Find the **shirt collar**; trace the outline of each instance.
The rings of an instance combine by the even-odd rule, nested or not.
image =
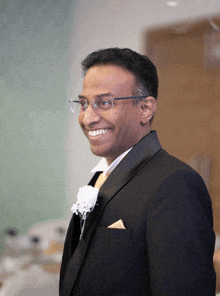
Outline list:
[[[133,147],[130,148],[119,156],[109,165],[108,164],[105,158],[101,158],[101,159],[97,165],[92,169],[91,173],[100,172],[100,171],[103,172],[104,177],[107,173],[109,175],[115,168],[120,162],[130,151]]]

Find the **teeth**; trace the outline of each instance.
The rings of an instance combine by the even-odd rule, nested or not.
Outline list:
[[[109,130],[107,129],[101,129],[99,130],[89,131],[89,136],[90,136],[94,137],[98,135],[104,134]]]

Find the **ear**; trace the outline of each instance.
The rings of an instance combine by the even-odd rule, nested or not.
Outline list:
[[[147,97],[143,100],[140,102],[141,110],[141,122],[142,124],[146,124],[146,123],[150,122],[150,120],[154,115],[156,111],[157,106],[157,102],[155,98],[151,96],[150,96],[148,97]]]

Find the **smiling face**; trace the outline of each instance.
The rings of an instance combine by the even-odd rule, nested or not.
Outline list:
[[[105,157],[109,164],[115,160],[122,153],[134,145],[144,136],[150,132],[150,127],[149,120],[144,122],[143,121],[143,107],[141,103],[135,104],[131,98],[127,100],[123,100],[115,101],[112,109],[102,112],[101,116],[97,113],[95,111],[91,103],[85,112],[81,112],[78,119],[80,125],[90,144],[91,151],[98,156]],[[87,72],[84,79],[83,88],[82,92],[80,96],[91,102],[104,94],[110,93],[113,97],[121,97],[132,96],[136,83],[135,76],[130,72],[118,66],[111,65],[92,66]]]

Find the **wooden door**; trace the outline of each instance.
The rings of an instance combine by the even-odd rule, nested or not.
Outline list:
[[[210,172],[208,186],[213,206],[215,231],[220,233],[220,32],[213,29],[208,20],[202,20],[192,23],[175,24],[164,28],[158,28],[147,31],[146,53],[152,60],[158,68],[159,80],[159,85],[158,108],[152,126],[152,128],[157,130],[162,146],[170,153],[189,164],[191,159],[198,160],[198,156],[211,159]],[[216,18],[214,21],[220,24],[220,18]]]

